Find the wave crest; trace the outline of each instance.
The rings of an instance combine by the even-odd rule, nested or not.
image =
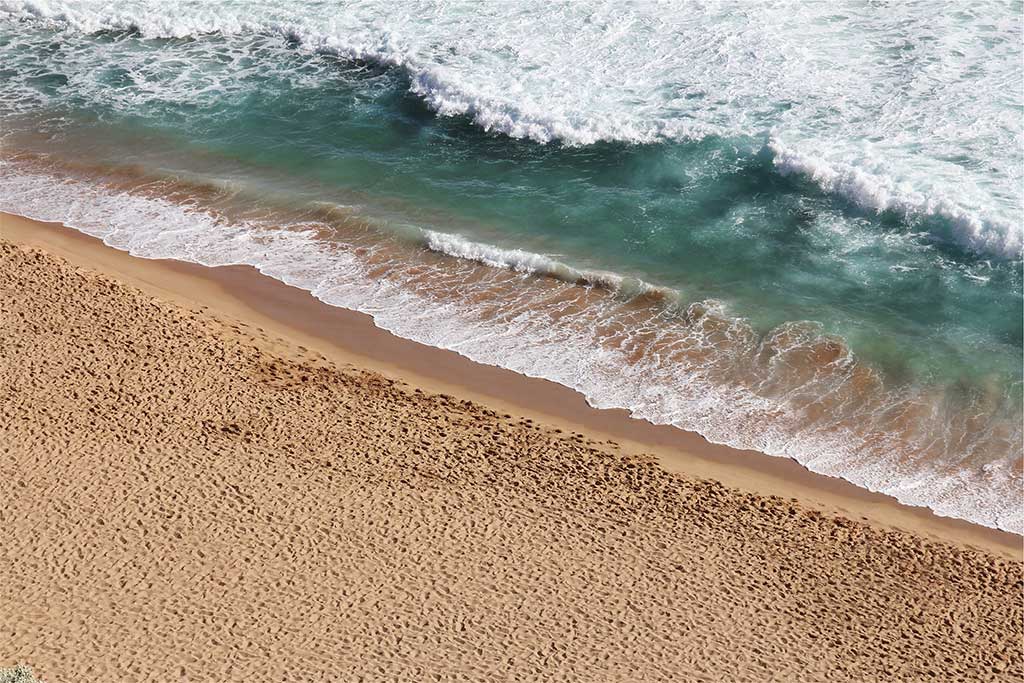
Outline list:
[[[666,304],[677,303],[680,294],[674,289],[653,285],[640,279],[602,270],[589,270],[577,269],[549,256],[518,249],[507,249],[468,240],[456,234],[443,233],[430,230],[421,230],[423,242],[428,249],[445,255],[476,262],[494,268],[500,268],[528,274],[549,277],[571,284],[600,288],[620,295],[626,298],[641,298]]]
[[[1024,246],[1024,230],[1008,221],[985,217],[963,207],[944,194],[927,195],[902,186],[890,177],[873,174],[848,164],[831,163],[819,157],[802,153],[785,145],[777,140],[771,140],[767,146],[773,155],[773,165],[782,176],[801,175],[814,183],[824,192],[844,198],[861,208],[878,213],[893,212],[905,219],[940,217],[951,225],[950,238],[961,247],[974,253],[1012,260],[1019,260]]]

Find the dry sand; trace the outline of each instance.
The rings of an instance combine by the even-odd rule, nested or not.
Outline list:
[[[259,328],[242,308],[196,304],[215,293],[171,291],[155,265],[139,261],[134,277],[111,278],[113,255],[77,251],[73,263],[40,249],[0,242],[0,667],[26,662],[46,681],[652,680],[851,681],[912,680],[1019,680],[1023,677],[1020,539],[888,507],[909,531],[839,517],[824,494],[798,503],[676,473],[588,432],[577,434],[457,396],[437,394],[304,346],[302,330]],[[0,216],[0,235],[23,242],[31,224]],[[874,521],[883,502],[850,498],[843,504]]]

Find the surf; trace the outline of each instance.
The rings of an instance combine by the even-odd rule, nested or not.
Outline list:
[[[536,5],[512,14],[484,9],[431,17],[413,3],[383,14],[372,4],[356,4],[343,13],[299,8],[283,3],[193,5],[188,3],[123,3],[113,12],[100,2],[50,2],[4,0],[0,15],[80,35],[120,32],[153,40],[274,35],[289,49],[402,70],[409,90],[439,116],[464,116],[486,132],[548,144],[583,146],[612,142],[643,144],[695,141],[711,136],[722,139],[753,138],[770,150],[780,174],[801,174],[822,189],[867,208],[913,216],[940,215],[953,224],[949,238],[966,249],[1000,258],[1021,259],[1022,231],[1019,219],[1021,169],[1012,156],[1024,141],[1015,101],[1007,101],[1005,85],[1016,75],[1020,25],[1003,12],[994,32],[982,19],[983,11],[959,13],[945,28],[949,49],[967,50],[974,41],[985,40],[993,73],[970,82],[954,66],[939,70],[944,54],[932,54],[929,42],[909,42],[925,54],[872,53],[873,61],[843,56],[845,26],[868,26],[895,41],[916,41],[935,32],[934,17],[908,7],[889,20],[870,13],[841,15],[805,7],[801,25],[821,25],[823,37],[796,33],[779,9],[760,8],[739,12],[678,8],[667,15],[659,12],[657,31],[642,7],[616,10],[585,6]],[[973,130],[957,153],[971,156],[970,164],[948,162],[952,149],[929,141],[935,125]],[[880,121],[876,91],[901,90],[908,102],[898,111],[886,110]],[[916,98],[915,81],[932,78],[948,97]],[[817,53],[826,64],[812,67],[797,45],[820,40]],[[969,168],[994,155],[996,174],[978,178]],[[557,55],[550,52],[550,32],[573,36]],[[845,88],[842,110],[832,111],[833,80]],[[176,89],[161,96],[191,98],[209,91],[203,86],[191,93]],[[979,111],[980,93],[990,94],[991,110]],[[908,143],[894,146],[887,141],[897,132]],[[748,77],[754,73],[767,81],[759,85]]]

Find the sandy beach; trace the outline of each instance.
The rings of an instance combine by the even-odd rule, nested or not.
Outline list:
[[[244,267],[214,269],[134,258],[65,228],[0,214],[0,615],[0,668],[25,663],[44,681],[346,681],[350,680],[817,681],[1019,680],[1024,676],[1021,537],[949,519],[808,472],[792,461],[709,445],[695,435],[631,420],[621,411],[596,411],[570,390],[397,339],[375,328],[367,317],[331,307]]]

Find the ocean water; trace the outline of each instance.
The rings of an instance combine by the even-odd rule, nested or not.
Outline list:
[[[1022,532],[1022,286],[1024,95],[1021,3],[798,3],[514,2],[59,2],[0,0],[0,210],[66,223],[135,254],[214,264],[247,263],[336,305],[362,310],[396,334],[576,388],[595,406],[629,408],[637,418],[698,431],[712,441],[794,458],[812,470],[988,526]]]

